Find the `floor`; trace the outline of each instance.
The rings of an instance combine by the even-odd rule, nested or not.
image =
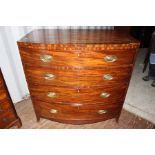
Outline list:
[[[154,125],[152,123],[145,120],[131,113],[126,111],[127,110],[122,110],[121,117],[120,115],[119,123],[116,123],[115,119],[112,119],[105,121],[97,123],[82,125],[78,125],[64,124],[55,122],[45,119],[41,119],[40,122],[37,122],[36,119],[32,104],[31,100],[30,99],[17,103],[15,106],[16,109],[18,114],[22,121],[22,129],[149,129],[154,127]],[[13,128],[15,128],[14,126]]]
[[[148,70],[144,73],[142,73],[143,65],[144,58],[147,51],[147,49],[140,49],[136,62],[132,76],[127,94],[125,102],[120,118],[119,123],[116,123],[114,119],[109,120],[102,122],[92,124],[84,125],[68,125],[50,121],[42,118],[40,122],[36,122],[36,120],[34,112],[32,106],[31,100],[29,99],[16,104],[15,106],[20,117],[23,123],[22,129],[23,128],[91,128],[95,129],[110,128],[126,128],[124,129],[131,128],[153,128],[153,124],[155,124],[155,88],[150,85],[152,81],[146,82],[142,80],[142,77],[146,75],[148,71]]]
[[[132,76],[127,94],[124,106],[124,109],[137,115],[155,124],[155,87],[152,87],[151,85],[152,81],[146,82],[142,80],[142,76],[143,78],[148,72],[148,67],[145,73],[142,73],[143,67],[143,63],[147,49],[140,49],[136,62]]]

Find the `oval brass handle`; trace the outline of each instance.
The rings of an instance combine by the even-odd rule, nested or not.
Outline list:
[[[51,62],[53,59],[54,58],[50,55],[44,54],[46,55],[41,55],[40,58],[43,62]]]
[[[107,110],[98,110],[99,115],[100,114],[104,114],[108,112]]]
[[[99,95],[103,98],[107,98],[112,94],[104,92]]]
[[[49,80],[54,80],[55,79],[55,75],[47,73],[47,74],[44,75],[44,79]]]
[[[48,91],[47,96],[51,98],[54,98],[58,95],[54,92],[49,92]]]
[[[104,60],[107,62],[115,62],[117,59],[118,58],[114,55],[108,55],[104,57]]]
[[[112,80],[113,78],[113,76],[109,74],[105,74],[104,76],[103,74],[103,79],[106,80]]]
[[[50,109],[50,113],[53,113],[54,114],[58,112],[58,110],[56,109]]]

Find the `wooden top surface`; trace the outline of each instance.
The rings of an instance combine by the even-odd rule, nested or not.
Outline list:
[[[32,43],[51,44],[109,44],[107,43],[114,44],[122,44],[139,43],[139,42],[128,34],[125,33],[120,31],[112,30],[105,30],[81,29],[37,29],[39,30],[34,30],[29,33],[26,35],[20,40],[18,42]]]

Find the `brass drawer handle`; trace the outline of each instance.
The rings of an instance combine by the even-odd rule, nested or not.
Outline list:
[[[50,111],[49,112],[54,114],[59,112],[58,111],[57,109],[50,109]]]
[[[49,80],[54,80],[55,79],[55,75],[47,73],[47,74],[44,75],[44,79]]]
[[[54,92],[49,92],[48,91],[47,96],[51,98],[54,98],[58,95]]]
[[[54,58],[50,55],[48,55],[44,54],[46,55],[41,55],[40,58],[43,62],[51,62],[53,59]]]
[[[98,110],[98,114],[104,114],[108,112],[107,110]]]
[[[115,62],[117,59],[118,58],[114,55],[108,55],[104,57],[104,60],[107,62]]]
[[[113,78],[113,76],[109,74],[105,74],[104,76],[103,74],[103,79],[106,80],[112,80]]]
[[[107,98],[112,94],[104,92],[99,95],[103,98]]]

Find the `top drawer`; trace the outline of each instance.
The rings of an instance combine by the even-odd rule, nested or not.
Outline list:
[[[30,49],[20,48],[21,58],[22,56],[23,63],[33,66],[41,66],[52,67],[56,66],[60,67],[64,67],[85,68],[92,68],[94,67],[101,68],[105,66],[114,66],[129,65],[133,63],[135,52],[136,54],[136,50],[119,50],[99,51],[58,51],[38,50],[34,50]]]

